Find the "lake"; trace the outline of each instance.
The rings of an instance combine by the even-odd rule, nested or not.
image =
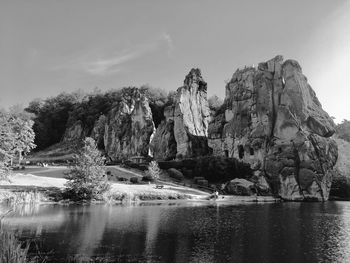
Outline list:
[[[5,220],[6,226],[18,231],[21,240],[32,240],[32,251],[38,249],[49,258],[48,262],[64,262],[75,257],[100,259],[104,258],[106,262],[260,262],[279,262],[350,262],[350,202],[301,203],[238,204],[230,205],[226,204],[196,203],[187,203],[143,204],[127,206],[119,205],[46,205],[20,207]],[[5,211],[6,207],[2,206],[0,211]]]

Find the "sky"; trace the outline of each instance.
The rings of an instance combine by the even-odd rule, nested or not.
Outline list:
[[[145,84],[171,91],[181,87],[185,76],[192,67],[199,67],[208,85],[208,95],[225,96],[225,83],[237,68],[254,65],[280,54],[286,59],[296,59],[300,63],[307,78],[317,95],[325,110],[339,122],[345,119],[350,119],[350,87],[348,78],[350,61],[350,1],[344,0],[206,0],[127,0],[123,1],[93,0],[0,0],[0,107],[8,107],[15,104],[26,104],[35,98],[44,98],[56,95],[63,91],[70,92],[80,89],[90,91],[97,87],[103,91],[126,86],[139,86]]]

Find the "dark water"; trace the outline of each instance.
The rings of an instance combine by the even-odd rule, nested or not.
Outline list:
[[[36,207],[24,207],[11,215],[5,222],[7,226],[17,230],[22,240],[30,239],[41,252],[49,257],[48,262],[63,262],[77,254],[84,258],[106,258],[112,262],[270,262],[350,262],[350,202],[329,202],[325,203],[241,204],[235,205],[174,204],[125,206],[96,205],[78,206],[44,205]]]

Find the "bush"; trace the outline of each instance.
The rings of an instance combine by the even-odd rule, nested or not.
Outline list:
[[[350,198],[350,144],[349,142],[335,137],[338,147],[338,159],[335,167],[337,172],[337,173],[333,178],[330,194],[332,196],[336,196],[342,198]]]
[[[193,178],[194,182],[194,183],[198,183],[199,180],[203,180],[206,178],[202,177],[195,177]]]
[[[103,167],[104,162],[104,158],[101,154],[97,148],[95,141],[91,138],[87,137],[84,141],[84,145],[75,158],[75,164],[70,170],[67,175],[68,182],[66,184],[67,192],[71,198],[78,200],[83,200],[100,199],[103,193],[109,190],[110,186],[105,175],[105,171]]]
[[[120,181],[128,181],[128,179],[124,177],[118,177],[117,180]]]
[[[339,175],[338,175],[333,178],[331,189],[330,192],[330,196],[342,198],[350,198],[350,178],[345,176]]]
[[[130,180],[131,183],[135,184],[139,183],[139,178],[137,177],[131,177]]]
[[[201,180],[197,180],[197,184],[199,185],[208,187],[209,183],[208,185],[208,180],[202,179]]]
[[[153,182],[155,180],[154,177],[148,174],[149,175],[146,175],[142,177],[142,181],[149,182]]]
[[[184,179],[184,177],[182,173],[178,170],[174,168],[171,168],[167,170],[170,177],[171,177],[175,179],[180,181]]]
[[[221,183],[237,178],[250,178],[253,174],[249,164],[246,164],[237,160],[238,159],[233,158],[218,156],[205,156],[196,158],[173,161],[167,161],[159,162],[159,164],[162,169],[167,169],[174,168],[184,170],[185,174],[191,177],[202,177],[210,182]]]
[[[3,181],[10,181],[9,177],[10,175],[10,170],[2,160],[0,160],[0,182]]]

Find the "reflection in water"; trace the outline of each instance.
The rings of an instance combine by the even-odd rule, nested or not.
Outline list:
[[[39,240],[41,252],[48,253],[51,262],[63,262],[68,258],[78,254],[88,257],[108,257],[111,261],[154,262],[344,262],[350,262],[350,202],[329,202],[327,203],[302,203],[231,205],[189,204],[124,206],[94,205],[78,206],[46,205],[20,208],[5,221],[6,226],[18,230],[21,239]],[[0,207],[4,211],[7,207]]]

